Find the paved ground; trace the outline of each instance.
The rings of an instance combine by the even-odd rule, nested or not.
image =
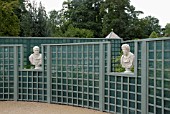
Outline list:
[[[20,102],[12,101],[0,101],[0,114],[109,114],[107,113],[98,111],[85,108],[69,106],[65,105],[50,104],[46,103],[30,102],[22,102],[18,101]]]

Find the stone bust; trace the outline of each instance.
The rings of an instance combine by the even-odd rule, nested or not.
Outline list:
[[[135,58],[134,54],[130,52],[130,46],[128,44],[124,44],[121,46],[123,53],[123,55],[121,57],[121,64],[124,69],[125,67],[125,73],[131,73],[131,68],[132,68],[134,64],[134,60]]]
[[[42,63],[42,56],[39,52],[40,50],[38,46],[34,46],[33,49],[33,55],[32,53],[29,57],[29,60],[32,65],[35,65],[35,69],[41,69],[41,67],[40,67]]]

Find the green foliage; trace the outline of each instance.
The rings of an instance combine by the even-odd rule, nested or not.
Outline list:
[[[31,69],[35,67],[32,65],[24,65],[24,69]]]
[[[64,4],[68,5],[68,10],[63,13],[65,18],[73,25],[73,27],[81,29],[86,29],[94,32],[94,37],[103,37],[102,34],[102,16],[100,14],[100,8],[101,2],[104,0],[87,0],[83,1],[81,0],[77,0],[79,1],[65,2]]]
[[[57,27],[58,29],[57,24],[57,20],[58,12],[54,10],[49,12],[48,26],[50,30],[51,34],[50,32],[51,36],[55,36],[56,35]]]
[[[141,19],[142,25],[144,25],[140,28],[142,28],[144,33],[143,34],[147,36],[145,37],[149,37],[152,32],[154,31],[158,34],[156,35],[160,35],[161,31],[161,26],[159,24],[159,20],[156,18],[151,16],[147,16],[147,17]]]
[[[113,28],[113,31],[119,36],[125,40],[128,40],[135,37],[139,37],[137,36],[140,32],[140,28],[137,26],[136,26],[139,21],[140,20],[136,17],[140,14],[144,12],[139,11],[135,11],[135,7],[134,7],[131,5],[129,0],[106,0],[102,5],[101,12],[104,16],[103,17],[103,27],[102,31],[105,35],[109,33],[112,28]]]
[[[170,23],[166,23],[168,24],[165,26],[165,30],[164,33],[165,31],[165,36],[168,37],[170,37]]]
[[[82,38],[80,37],[87,38],[92,38],[93,36],[93,32],[89,30],[85,29],[82,29],[76,28],[71,25],[67,28],[69,29],[65,32],[64,36],[67,37],[78,37]]]
[[[150,34],[149,38],[158,38],[158,36],[156,32],[154,31]]]
[[[27,0],[18,0],[18,5],[15,9],[14,11],[20,21],[22,14],[23,16],[24,12],[26,12],[26,6]]]
[[[72,0],[68,0],[62,3],[68,7],[55,12],[55,10],[50,12],[48,17],[44,8],[40,2],[39,7],[36,6],[36,2],[30,3],[30,1],[24,0],[0,0],[0,36],[14,36],[39,37],[51,37],[49,36],[56,37],[84,37],[86,38],[93,37],[97,38],[104,37],[110,33],[111,29],[119,36],[125,40],[129,40],[134,38],[138,38],[140,39],[149,37],[154,30],[157,34],[157,37],[161,35],[162,31],[157,18],[150,16],[140,19],[137,17],[144,12],[140,11],[136,11],[134,6],[130,4],[130,0]],[[165,36],[170,36],[169,23],[165,28]]]
[[[22,31],[21,36],[25,36],[29,37],[27,36],[38,37],[43,37],[50,36],[49,33],[50,33],[48,28],[47,19],[48,19],[47,16],[45,9],[42,5],[40,1],[40,3],[38,8],[37,9],[36,4],[34,1],[33,4],[29,3],[27,3],[27,11],[21,15],[21,29]]]
[[[63,37],[64,35],[64,33],[67,29],[69,24],[70,23],[66,21],[63,17],[63,15],[61,11],[57,11],[53,10],[49,12],[48,25],[48,30],[50,31],[50,35],[53,37]]]
[[[140,19],[137,17],[144,12],[140,11],[136,11],[134,6],[130,4],[130,0],[104,0],[106,1],[100,0],[84,0],[86,1],[78,0],[73,0],[72,2],[68,1],[63,3],[68,6],[68,10],[64,11],[63,16],[65,20],[69,21],[69,24],[72,24],[74,28],[86,29],[90,30],[94,32],[94,37],[105,37],[109,32],[110,34],[111,28],[119,36],[125,40],[129,40],[133,38],[148,38],[152,31],[155,31],[159,35],[161,32],[161,30],[158,19],[151,16],[148,16],[144,18]],[[64,29],[63,33],[68,29]],[[67,28],[69,26],[67,26],[63,28]]]
[[[112,61],[116,63],[116,65],[114,71],[117,72],[122,72],[126,70],[122,67],[122,66],[120,62],[122,54],[124,53],[122,52],[121,51],[120,56],[118,56],[112,60]]]
[[[134,38],[131,40],[139,40],[139,38]]]
[[[34,20],[36,24],[36,30],[35,28],[36,32],[35,30],[35,36],[41,37],[45,37],[49,35],[48,33],[47,20],[48,19],[47,16],[45,9],[46,8],[42,6],[41,2],[40,2],[37,12],[37,18],[36,16],[37,20],[38,21]]]
[[[21,32],[20,35],[25,37],[32,36],[32,20],[30,12],[29,12],[25,13],[25,14],[21,16],[21,20],[20,24],[21,28]]]
[[[158,34],[156,35],[159,36],[161,35],[161,31],[162,31],[160,26],[159,24],[159,20],[156,18],[151,16],[147,16],[147,17],[140,19],[136,20],[135,24],[133,25],[135,26],[134,29],[130,27],[129,29],[128,27],[129,31],[129,37],[131,37],[135,38],[135,37],[140,39],[147,38],[150,36],[153,31],[154,31]]]
[[[18,5],[18,1],[16,0],[8,0],[10,1],[5,2],[7,1],[0,1],[0,23],[1,21],[0,26],[0,36],[18,36],[20,31],[19,20],[17,16],[18,15],[15,15],[14,11],[15,9]]]

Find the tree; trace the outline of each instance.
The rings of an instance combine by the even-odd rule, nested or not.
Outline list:
[[[38,10],[36,4],[34,1],[33,4],[32,4],[28,2],[27,5],[27,11],[21,15],[21,28],[22,32],[21,36],[25,36],[40,37],[50,36],[50,32],[49,31],[47,21],[48,23],[48,18],[44,7],[42,6],[41,1],[38,8]]]
[[[19,19],[21,19],[21,15],[27,11],[26,8],[27,7],[26,4],[30,1],[22,0],[18,0],[18,7],[16,7],[14,11],[18,18]]]
[[[137,16],[144,12],[139,11],[135,11],[135,7],[131,5],[130,4],[130,0],[107,0],[102,4],[101,9],[101,13],[104,15],[103,20],[103,27],[102,31],[104,35],[108,34],[109,33],[111,29],[119,36],[125,40],[130,39],[134,37],[135,37],[135,33],[137,30],[137,33],[140,32],[140,29],[137,25],[136,27],[136,23],[138,23],[138,18]]]
[[[158,36],[156,32],[154,31],[150,34],[149,38],[158,38]]]
[[[9,0],[7,1],[0,1],[0,23],[1,21],[0,26],[0,36],[18,36],[20,31],[19,20],[17,16],[17,14],[16,16],[14,12],[15,8],[18,6],[18,1],[16,0]]]
[[[170,37],[170,23],[166,23],[168,24],[165,26],[165,30],[164,33],[165,31],[165,36],[168,37]]]
[[[54,11],[50,11],[49,16],[48,22],[48,26],[50,33],[52,37],[62,37],[64,33],[63,32],[61,29],[65,21],[63,18],[63,13],[62,15],[63,11],[62,13],[63,10],[58,11],[52,10]],[[65,29],[64,31],[66,31]]]
[[[104,0],[74,0],[71,2],[69,0],[63,4],[69,5],[68,6],[68,10],[64,12],[65,17],[73,26],[73,27],[81,29],[86,29],[90,30],[94,32],[94,37],[102,37],[102,16],[100,14],[100,8],[101,2]]]
[[[72,25],[69,25],[68,29],[65,33],[64,36],[67,37],[77,37],[82,38],[80,37],[85,38],[89,38],[93,37],[93,32],[89,30],[85,29],[74,28]]]
[[[39,7],[37,13],[37,19],[36,17],[37,21],[36,19],[35,21],[37,25],[36,27],[37,27],[36,31],[37,30],[35,33],[35,36],[42,37],[50,36],[49,35],[47,24],[47,18],[48,20],[47,15],[45,9],[45,7],[43,7],[40,1]]]
[[[21,29],[20,36],[22,36],[27,37],[32,36],[32,30],[33,32],[32,28],[33,18],[32,20],[33,16],[32,9],[32,4],[31,3],[27,1],[27,3],[25,3],[25,7],[28,9],[23,10],[23,12],[21,14],[20,21],[20,25]]]
[[[146,36],[146,37],[150,37],[148,36],[154,31],[159,35],[160,35],[162,30],[161,31],[161,26],[159,24],[159,20],[156,18],[151,16],[147,16],[147,17],[141,19],[142,24],[141,27],[143,29],[144,33]]]
[[[63,5],[66,5],[66,9],[62,11],[61,16],[62,14],[61,19],[64,20],[59,28],[64,33],[66,32],[69,25],[73,25],[74,28],[85,29],[90,30],[94,32],[94,37],[104,37],[113,29],[114,32],[119,36],[125,40],[129,40],[135,38],[148,38],[150,34],[154,31],[160,36],[161,30],[158,19],[154,17],[150,16],[144,17],[146,18],[139,19],[138,16],[144,12],[140,11],[136,11],[134,6],[130,4],[130,0],[78,0],[67,0],[67,2],[64,2]]]

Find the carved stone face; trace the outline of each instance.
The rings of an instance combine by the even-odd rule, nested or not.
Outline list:
[[[130,46],[128,44],[124,44],[121,46],[123,53],[123,55],[128,56],[130,51]]]
[[[125,48],[122,48],[123,54],[123,55],[127,56],[129,52],[129,50]]]
[[[37,54],[35,55],[39,54],[39,48],[35,48],[34,50],[34,54]]]

